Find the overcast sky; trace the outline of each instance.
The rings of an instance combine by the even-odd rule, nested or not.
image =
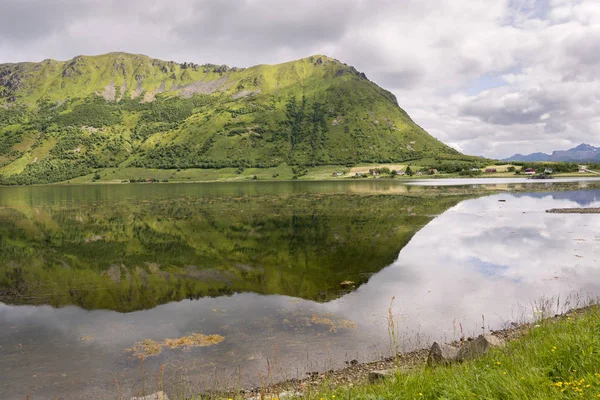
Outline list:
[[[160,59],[246,66],[262,63],[276,63],[318,54],[326,54],[356,67],[381,86],[395,93],[401,106],[422,126],[437,138],[468,154],[499,157],[520,153],[566,149],[583,142],[600,146],[600,0],[138,0],[0,0],[0,62],[39,61],[48,58],[65,60],[80,54],[97,54],[115,51],[142,53]]]

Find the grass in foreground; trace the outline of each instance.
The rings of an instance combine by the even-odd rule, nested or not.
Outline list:
[[[548,320],[532,327],[528,333],[520,339],[509,343],[505,348],[495,350],[480,359],[449,367],[425,368],[407,373],[400,373],[393,378],[379,384],[363,384],[350,388],[323,388],[320,392],[304,396],[308,399],[363,399],[368,400],[397,399],[541,399],[600,398],[600,308],[596,306],[581,312],[575,312],[558,321]]]

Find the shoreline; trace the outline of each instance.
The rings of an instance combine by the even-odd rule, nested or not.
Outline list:
[[[346,368],[332,370],[322,373],[314,372],[302,379],[290,379],[270,384],[265,387],[256,387],[243,389],[235,392],[201,392],[191,399],[202,398],[206,395],[222,398],[234,399],[239,398],[249,400],[293,399],[302,398],[305,394],[318,392],[325,384],[331,389],[336,389],[376,383],[369,375],[374,372],[400,372],[404,373],[416,371],[425,368],[437,368],[427,366],[427,360],[431,346],[400,354],[396,357],[390,357],[375,361],[359,362],[353,359]],[[488,334],[508,343],[520,340],[530,333],[532,329],[539,327],[543,323],[549,323],[553,324],[565,320],[571,320],[576,314],[584,314],[596,307],[596,302],[589,305],[574,308],[551,317],[542,318],[536,321],[513,324],[508,328],[496,330],[490,330]],[[458,341],[451,342],[446,344],[457,347],[461,347],[477,338],[469,337]]]
[[[333,182],[342,183],[375,182],[397,183],[401,185],[425,187],[456,187],[472,185],[492,185],[549,183],[554,184],[565,184],[585,182],[600,182],[600,177],[568,175],[557,175],[554,179],[545,180],[537,179],[529,179],[517,176],[489,176],[467,177],[449,176],[402,178],[361,178],[301,179],[228,179],[202,180],[171,180],[167,182],[126,182],[113,180],[92,182],[66,182],[44,183],[25,185],[0,185],[0,188],[47,187],[57,186],[62,187],[101,186],[152,185],[195,184],[232,184],[245,183],[249,184],[276,183],[329,183]],[[447,184],[447,180],[464,181],[466,183]],[[502,182],[488,182],[480,183],[471,181],[483,181],[488,179]],[[436,185],[436,181],[441,182]]]
[[[497,172],[487,172],[481,167],[474,176],[466,175],[461,175],[457,172],[447,172],[441,171],[430,174],[423,170],[424,164],[420,164],[415,161],[411,162],[380,164],[357,164],[351,167],[343,165],[325,165],[309,167],[301,167],[289,165],[284,163],[274,167],[252,168],[188,168],[184,169],[170,168],[151,168],[133,167],[125,165],[95,169],[84,175],[76,176],[57,182],[48,182],[44,180],[34,179],[36,185],[110,184],[141,183],[197,183],[213,182],[236,182],[259,181],[279,182],[294,181],[342,181],[399,180],[405,182],[409,182],[417,180],[439,180],[439,181],[464,179],[469,180],[524,179],[532,176],[507,171],[508,164],[496,164]],[[573,172],[557,172],[550,176],[560,180],[566,178],[575,179],[599,178],[600,173],[571,171]],[[390,170],[401,170],[410,166],[416,172],[412,175],[391,175]],[[7,184],[12,176],[16,176],[14,172],[4,171],[0,167],[0,176],[4,175]],[[30,186],[30,184],[20,185],[7,185],[0,186]]]

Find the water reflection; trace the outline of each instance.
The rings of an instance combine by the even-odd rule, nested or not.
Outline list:
[[[532,302],[546,296],[562,296],[563,303],[569,294],[600,294],[600,237],[597,232],[600,221],[600,215],[571,215],[547,214],[544,210],[555,207],[577,207],[582,200],[592,207],[599,207],[598,191],[521,195],[503,194],[463,202],[430,223],[402,250],[397,261],[377,275],[364,287],[338,301],[350,311],[344,317],[360,319],[369,315],[357,307],[367,298],[370,302],[369,308],[383,309],[391,296],[396,296],[399,306],[398,310],[408,325],[419,324],[423,332],[428,334],[452,336],[453,320],[461,321],[466,331],[478,332],[483,314],[492,327],[530,315]]]
[[[432,187],[455,186],[471,186],[475,188],[482,186],[493,186],[499,188],[522,188],[526,185],[542,185],[547,187],[551,187],[555,184],[577,183],[583,188],[589,183],[596,183],[600,181],[599,177],[558,177],[551,180],[523,178],[482,178],[430,179],[422,179],[405,182],[410,186],[419,187]]]
[[[268,363],[278,353],[277,378],[302,376],[305,371],[339,366],[351,359],[367,360],[388,352],[386,313],[393,295],[396,299],[394,311],[398,317],[403,343],[408,348],[418,345],[417,338],[454,338],[460,322],[466,334],[480,332],[482,324],[494,328],[529,315],[531,302],[543,296],[567,296],[574,293],[600,294],[600,237],[597,232],[600,215],[548,214],[545,209],[579,206],[583,202],[592,207],[600,207],[599,190],[525,195],[504,194],[464,201],[450,208],[415,234],[406,246],[388,262],[389,266],[368,279],[355,291],[316,302],[280,295],[266,296],[249,291],[228,296],[171,302],[146,310],[127,313],[67,307],[0,305],[0,352],[0,392],[8,399],[23,399],[30,388],[37,398],[115,398],[113,379],[116,370],[124,392],[130,393],[139,388],[139,364],[123,351],[140,339],[150,338],[159,341],[193,332],[224,335],[225,341],[217,346],[191,350],[187,352],[167,351],[144,361],[148,371],[156,371],[163,362],[171,373],[184,370],[192,381],[217,374],[239,377],[247,384],[257,384]],[[374,238],[401,226],[412,213],[426,217],[416,204],[408,205],[401,214],[385,219],[398,206],[389,199],[381,202],[383,212],[375,225],[350,232],[361,232],[356,236],[346,236],[346,247],[356,247],[358,252],[368,252]],[[328,220],[331,235],[341,234],[354,225],[365,226],[371,218],[357,218],[376,204],[370,196],[354,215],[347,203],[339,199],[327,204],[330,210],[342,208]],[[328,250],[332,242],[310,229],[303,237],[317,236],[312,246],[303,247],[307,254],[318,250],[323,243]],[[279,249],[289,250],[289,237],[281,243],[272,235],[265,239]],[[322,201],[305,204],[293,206],[311,215]],[[394,237],[382,243],[381,250],[403,242]],[[343,270],[352,268],[353,258],[343,258]],[[339,322],[339,328],[332,330],[329,322]],[[353,321],[357,327],[345,326],[343,321]],[[317,272],[314,285],[321,285]],[[80,340],[85,336],[93,337],[91,341]],[[345,219],[348,213],[356,219]]]
[[[155,192],[153,188],[141,186],[121,197],[95,190],[92,194],[53,187],[50,192],[44,187],[35,199],[12,197],[0,211],[0,301],[12,304],[49,304],[57,307],[75,305],[88,309],[107,309],[124,312],[154,307],[172,301],[229,295],[242,292],[280,294],[323,302],[341,295],[340,282],[350,280],[358,286],[393,261],[400,250],[416,232],[437,214],[458,203],[463,197],[423,198],[380,195],[320,194],[268,194],[234,197],[210,193],[190,194],[184,186],[184,193]]]

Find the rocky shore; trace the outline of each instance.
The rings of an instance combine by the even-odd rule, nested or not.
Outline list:
[[[549,213],[572,214],[599,214],[600,212],[600,208],[560,208],[556,209],[550,209],[545,212]]]
[[[417,350],[412,352],[374,362],[360,363],[356,360],[348,361],[348,367],[337,371],[331,370],[324,373],[313,372],[303,379],[293,379],[285,381],[263,388],[253,388],[242,392],[243,399],[256,400],[292,399],[307,393],[313,393],[324,387],[333,388],[343,386],[351,387],[369,382],[373,383],[399,371],[406,372],[442,364],[457,363],[483,355],[489,348],[501,346],[505,343],[521,338],[538,325],[534,323],[528,323],[518,324],[514,323],[506,329],[492,331],[476,338],[470,337],[452,343],[439,345],[435,342],[431,348]],[[549,318],[552,323],[569,318],[574,314],[585,310],[589,307],[584,307]],[[431,360],[436,358],[434,354],[439,347],[452,350],[450,355],[445,354],[444,359]],[[241,393],[222,394],[225,398],[231,398]]]

